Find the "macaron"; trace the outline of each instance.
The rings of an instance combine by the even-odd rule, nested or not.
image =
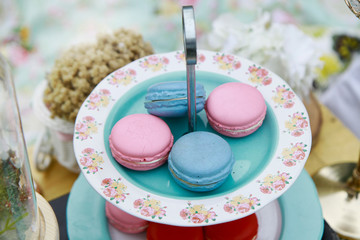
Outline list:
[[[142,232],[146,230],[148,226],[148,221],[138,218],[123,211],[115,206],[111,203],[107,201],[106,200],[105,207],[105,213],[109,223],[114,227],[120,231],[125,233],[129,233],[133,234]]]
[[[203,228],[201,227],[185,227],[175,226],[150,222],[149,225],[147,232],[147,240],[182,240],[186,239],[197,240],[203,240]]]
[[[166,162],[174,140],[173,136],[169,127],[163,120],[158,117],[148,114],[133,114],[124,117],[115,124],[112,129],[109,138],[110,149],[112,154],[116,161],[120,163],[121,165],[130,169],[143,171],[157,168]]]
[[[230,145],[221,137],[213,133],[200,131],[189,133],[183,136],[176,141],[169,155],[168,164],[169,171],[176,182],[182,187],[191,191],[200,192],[211,191],[221,186],[225,181],[231,172],[234,164],[234,157]]]
[[[148,88],[147,93],[145,97],[145,101],[144,105],[148,112],[149,113],[161,117],[178,117],[187,116],[188,109],[187,92],[187,83],[184,81],[171,81],[167,82],[163,82],[159,83],[153,85]],[[206,93],[203,85],[199,83],[196,83],[196,112],[199,112],[204,109],[204,105],[206,100]]]
[[[257,238],[258,230],[258,223],[257,218],[255,213],[246,217],[236,220],[229,222],[214,225],[206,226],[205,225],[204,230],[205,240],[224,240],[222,239],[231,240],[254,240]]]
[[[256,131],[262,124],[265,118],[267,107],[264,98],[260,92],[260,91],[250,85],[238,82],[229,82],[221,85],[215,88],[210,94],[207,100],[206,99],[205,109],[208,121],[213,129],[223,135],[231,137],[244,137]]]

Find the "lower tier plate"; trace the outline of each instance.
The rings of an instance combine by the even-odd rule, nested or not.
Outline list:
[[[318,197],[316,188],[311,178],[304,169],[292,187],[279,198],[256,213],[259,221],[259,240],[264,239],[263,235],[269,240],[269,236],[276,240],[280,234],[280,240],[293,239],[291,240],[314,239],[321,239],[323,234],[324,224],[321,207]],[[68,237],[73,240],[82,239],[101,239],[105,240],[118,239],[131,240],[140,239],[146,239],[146,233],[132,235],[122,233],[109,226],[105,214],[105,199],[100,196],[88,183],[82,173],[74,184],[69,197],[67,208],[67,225]]]

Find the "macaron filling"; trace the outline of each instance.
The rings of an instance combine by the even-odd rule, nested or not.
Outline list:
[[[211,186],[220,182],[221,181],[211,182],[213,183],[201,184],[195,184],[184,180],[178,177],[172,169],[170,169],[170,171],[173,176],[174,177],[179,181],[189,186],[197,187],[200,186]]]
[[[163,99],[156,99],[145,102],[146,103],[162,102],[176,101],[183,100],[187,100],[187,97],[177,97],[179,98]],[[203,96],[196,96],[196,99],[205,99],[205,97]]]

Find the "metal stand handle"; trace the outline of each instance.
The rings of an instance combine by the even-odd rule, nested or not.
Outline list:
[[[186,62],[187,78],[187,88],[188,110],[188,124],[189,132],[196,131],[196,88],[195,67],[197,59],[196,42],[196,32],[195,21],[194,10],[192,6],[184,6],[182,9],[183,38],[184,42],[184,49]]]

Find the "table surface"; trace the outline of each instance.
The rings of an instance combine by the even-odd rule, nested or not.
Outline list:
[[[321,169],[322,167],[343,162],[357,162],[359,157],[360,147],[360,143],[353,133],[348,130],[324,105],[320,105],[323,120],[321,129],[316,142],[313,146],[305,167],[305,168],[311,176]],[[32,171],[33,177],[41,193],[46,200],[50,201],[70,192],[72,185],[77,178],[78,174],[71,172],[60,165],[57,161],[54,161],[46,171],[40,172],[32,165]],[[29,156],[32,156],[31,152],[34,151],[30,145],[29,152]],[[30,163],[34,162],[30,158]]]

